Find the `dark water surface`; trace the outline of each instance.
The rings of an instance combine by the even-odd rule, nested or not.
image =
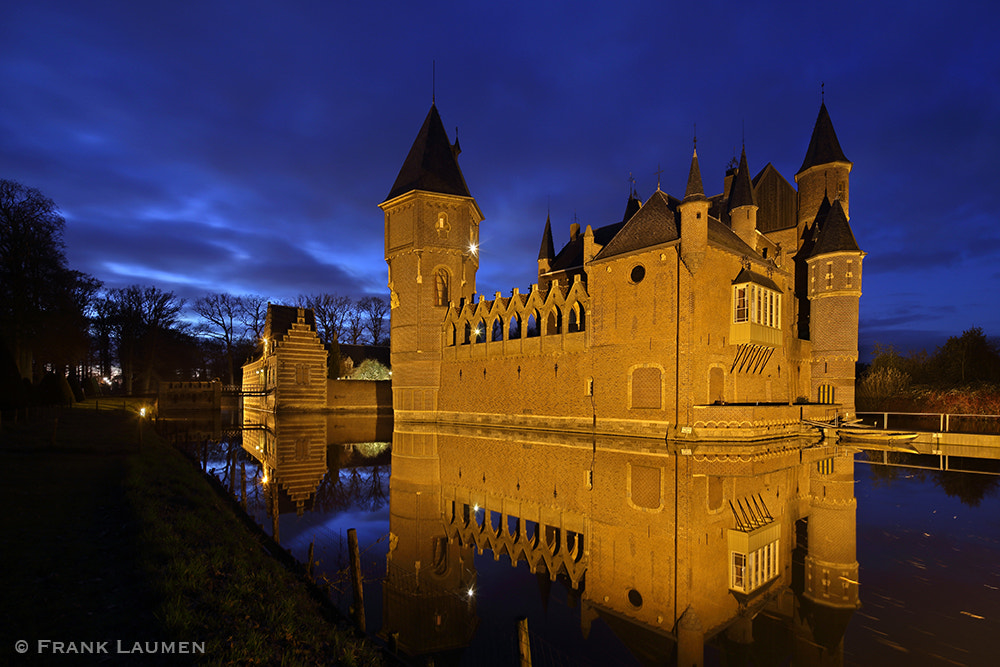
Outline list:
[[[178,442],[185,442],[239,499],[245,494],[248,513],[304,563],[312,544],[317,578],[329,587],[331,597],[346,613],[351,603],[346,544],[347,530],[356,528],[363,553],[368,632],[398,633],[414,664],[516,665],[517,619],[527,616],[534,664],[601,665],[675,664],[674,629],[631,617],[664,601],[649,599],[658,583],[647,589],[645,606],[615,605],[617,580],[630,581],[627,570],[651,567],[653,582],[663,579],[674,559],[660,554],[655,533],[669,523],[674,475],[664,454],[612,443],[591,448],[478,436],[468,440],[434,435],[429,448],[392,432],[390,424],[323,417],[324,425],[275,422],[272,417],[243,418],[248,430],[204,436],[212,428],[203,424],[194,436],[180,436],[183,422],[165,422]],[[853,470],[856,510],[857,608],[826,610],[802,601],[801,550],[806,535],[802,523],[782,526],[780,566],[785,575],[770,583],[770,598],[750,599],[753,642],[715,627],[706,632],[705,664],[994,665],[1000,660],[1000,476],[941,472],[869,464],[862,453],[835,450],[837,470]],[[448,516],[467,506],[470,527],[487,520],[476,498],[494,503],[493,530],[500,533],[499,498],[536,493],[542,486],[552,497],[542,512],[560,510],[562,530],[582,541],[590,560],[586,576],[576,587],[564,567],[553,580],[544,566],[532,571],[523,557],[514,567],[507,551],[479,550]],[[742,471],[718,473],[718,499],[713,499],[713,482],[706,482],[709,521],[734,523],[725,499],[762,493],[769,503],[790,503],[770,510],[777,517],[808,512],[798,486],[818,483],[814,463],[803,464],[749,478]],[[662,460],[664,501],[656,512],[636,507],[635,470],[650,460]],[[671,523],[664,549],[673,549],[676,534],[698,541],[691,554],[724,553],[710,527],[674,531]],[[592,500],[590,494],[626,495],[616,477],[602,487],[603,469],[629,469],[629,513]],[[720,591],[690,593],[705,606],[732,604],[733,594],[723,585]],[[585,534],[573,534],[571,519],[581,502],[590,503]],[[625,543],[638,546],[631,555],[622,556]],[[499,482],[488,479],[498,467],[504,474]],[[526,521],[527,531],[545,529]],[[490,451],[501,461],[489,465]],[[701,485],[692,494],[701,503]],[[513,513],[505,500],[504,517]]]

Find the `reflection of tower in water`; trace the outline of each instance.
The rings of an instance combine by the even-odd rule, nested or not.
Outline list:
[[[387,574],[383,586],[383,621],[381,634],[408,654],[417,654],[448,650],[468,645],[477,625],[473,549],[447,537],[442,522],[441,484],[437,434],[431,433],[409,433],[396,430],[393,437],[390,495],[390,545],[387,557]]]

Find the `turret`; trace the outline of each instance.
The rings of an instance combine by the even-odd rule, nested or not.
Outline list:
[[[738,169],[733,179],[728,201],[728,211],[732,230],[746,243],[752,248],[756,249],[757,212],[759,207],[754,202],[753,191],[747,161],[745,147],[742,151]]]
[[[484,216],[470,193],[457,161],[458,145],[450,144],[436,106],[432,106],[385,201],[380,204],[385,220],[385,248],[391,309],[391,360],[393,371],[393,400],[397,418],[425,418],[436,409],[436,395],[440,382],[441,322],[450,303],[473,297],[478,266],[479,225]]]
[[[809,332],[812,343],[812,399],[818,402],[841,405],[846,416],[853,416],[855,407],[855,366],[858,359],[858,335],[859,301],[861,295],[862,263],[865,253],[861,251],[855,239],[840,199],[834,201],[822,221],[816,221],[819,226],[812,249],[806,260],[808,276],[808,294],[810,310]]]
[[[679,206],[680,214],[681,257],[688,269],[692,274],[696,273],[702,262],[706,253],[708,237],[708,221],[709,201],[704,194],[696,148],[693,153],[685,195],[684,199]]]
[[[803,163],[794,178],[798,187],[798,223],[800,240],[805,226],[815,219],[824,197],[840,199],[846,215],[849,215],[849,175],[853,165],[845,156],[839,143],[826,107],[824,102],[820,109]]]
[[[551,270],[552,261],[555,259],[554,245],[551,227],[550,217],[548,215],[544,229],[538,257],[538,264],[539,282],[541,282],[541,276]]]

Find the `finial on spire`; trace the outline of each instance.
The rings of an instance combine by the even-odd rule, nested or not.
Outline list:
[[[432,58],[432,105],[435,105],[436,101],[436,89],[435,91],[436,83],[436,61]]]
[[[825,105],[825,82],[821,82],[821,103]]]
[[[661,176],[663,171],[659,163],[658,163],[656,172],[654,172],[657,176],[657,191],[661,191]]]
[[[698,124],[694,123],[693,128],[693,144],[694,152],[696,155],[697,145],[697,125]]]
[[[634,194],[635,190],[635,185],[636,181],[632,172],[630,172],[628,177],[629,189],[629,194],[630,198]]]

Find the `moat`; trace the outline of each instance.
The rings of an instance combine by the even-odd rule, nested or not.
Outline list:
[[[304,563],[312,550],[315,577],[346,614],[351,604],[346,532],[356,528],[362,553],[367,628],[419,664],[517,664],[518,619],[527,617],[533,664],[674,664],[679,650],[704,645],[704,664],[990,664],[1000,621],[1000,470],[996,461],[979,462],[977,473],[931,471],[869,463],[866,451],[816,439],[741,446],[739,452],[682,456],[655,440],[571,437],[555,433],[395,425],[389,419],[320,415],[278,415],[248,411],[229,428],[217,419],[160,419],[160,431],[186,447],[245,505],[250,516]]]

